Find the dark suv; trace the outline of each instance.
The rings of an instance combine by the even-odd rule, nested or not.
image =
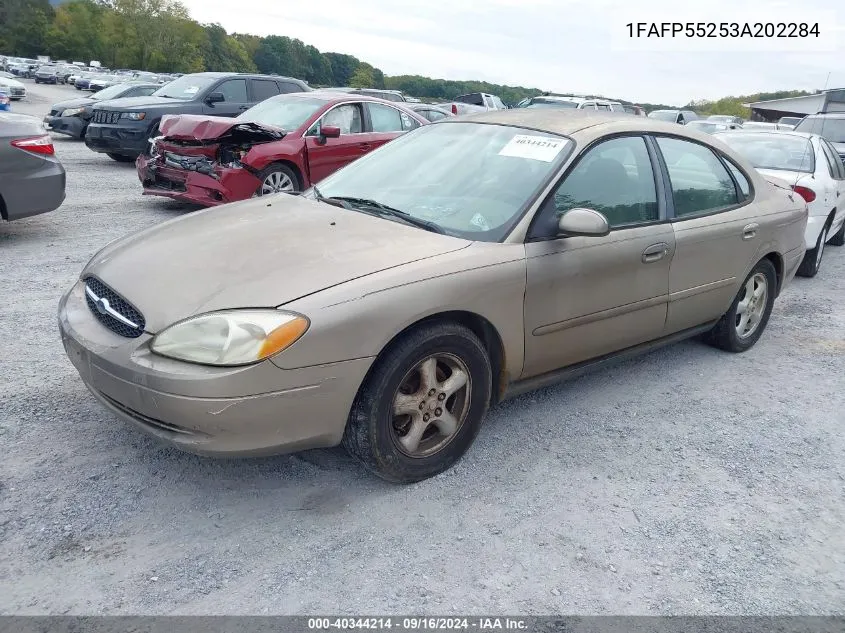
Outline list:
[[[149,151],[149,139],[157,135],[159,122],[164,115],[188,114],[214,116],[235,117],[259,102],[278,94],[311,91],[302,80],[278,76],[207,72],[185,75],[165,85],[148,97],[125,98],[95,106],[85,137],[85,144],[94,151],[104,153],[116,161],[128,162]]]
[[[845,113],[821,113],[823,114],[808,115],[799,122],[793,130],[797,132],[803,132],[817,134],[823,137],[832,145],[845,163]]]

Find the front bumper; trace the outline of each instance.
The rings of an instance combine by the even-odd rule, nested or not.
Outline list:
[[[138,175],[144,189],[142,194],[161,196],[204,206],[214,206],[247,199],[255,193],[260,184],[260,180],[246,169],[214,167],[214,176],[164,165],[160,157],[140,156],[136,161]]]
[[[85,136],[85,143],[88,148],[96,152],[105,153],[112,153],[132,157],[136,157],[142,154],[148,148],[148,131],[146,127],[133,127],[90,123]]]
[[[83,134],[86,128],[88,121],[79,116],[59,117],[55,117],[48,115],[44,117],[43,121],[47,128],[51,131],[71,136],[75,138],[84,138]]]
[[[176,361],[152,354],[149,349],[150,335],[129,339],[118,336],[97,321],[90,312],[84,298],[84,284],[78,281],[62,298],[59,305],[59,326],[65,350],[86,386],[113,414],[166,443],[192,453],[223,456],[277,454],[339,445],[355,395],[373,359],[360,359],[285,371],[269,361],[246,367],[232,368],[209,367]]]

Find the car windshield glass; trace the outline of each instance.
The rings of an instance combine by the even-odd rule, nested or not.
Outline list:
[[[443,122],[421,127],[404,135],[336,172],[319,183],[319,193],[324,197],[341,197],[373,200],[438,226],[444,233],[481,241],[499,241],[508,234],[537,190],[554,172],[574,145],[568,138],[515,127],[467,122]]]
[[[818,134],[833,143],[845,143],[845,118],[811,117],[807,117],[796,127],[796,131],[811,131]]]
[[[286,95],[271,98],[257,104],[236,118],[239,120],[259,123],[290,131],[298,128],[302,125],[319,109],[326,104],[326,100],[310,98],[302,98]]]
[[[810,173],[814,171],[814,150],[808,139],[799,136],[777,133],[758,133],[739,133],[721,134],[717,137],[726,143],[750,162],[755,168],[804,172]]]
[[[153,96],[170,98],[184,100],[193,100],[198,94],[206,89],[216,81],[216,78],[212,77],[192,75],[186,75],[175,80],[153,93]]]
[[[670,121],[674,122],[677,117],[677,112],[673,111],[654,111],[650,113],[649,112],[648,117],[660,120],[666,121]]]
[[[798,117],[784,117],[779,120],[779,124],[793,125],[797,125],[802,119]]]
[[[128,89],[125,84],[115,84],[93,94],[91,98],[98,100],[103,100],[116,98]]]
[[[578,104],[571,101],[557,100],[543,99],[541,100],[534,100],[525,107],[533,108],[577,108]]]

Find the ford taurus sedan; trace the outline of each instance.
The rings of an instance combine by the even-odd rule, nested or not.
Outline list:
[[[745,159],[715,138],[672,124],[638,117],[521,108],[450,119],[420,127],[343,168],[298,196],[283,194],[234,203],[175,219],[115,241],[96,254],[59,303],[59,323],[66,351],[88,388],[114,414],[172,445],[200,454],[237,455],[280,453],[340,444],[378,475],[395,482],[415,482],[449,469],[473,443],[489,408],[504,398],[697,334],[730,353],[748,351],[763,334],[776,299],[804,257],[808,206],[796,192],[768,183]]]

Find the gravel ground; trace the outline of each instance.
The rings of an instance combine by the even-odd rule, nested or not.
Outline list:
[[[5,345],[0,360],[0,614],[238,614],[369,613],[815,614],[842,613],[845,602],[845,460],[843,374],[845,367],[845,249],[829,248],[820,274],[813,280],[797,279],[779,300],[765,335],[751,352],[733,356],[694,342],[683,343],[608,370],[513,400],[495,409],[471,451],[454,470],[428,481],[402,488],[381,483],[336,451],[241,461],[203,459],[164,448],[108,415],[87,393],[64,354],[56,327],[56,302],[92,254],[111,239],[188,211],[172,203],[142,198],[133,167],[118,164],[75,141],[56,138],[57,151],[68,171],[67,201],[57,212],[0,226],[0,335]],[[29,102],[14,104],[15,111],[43,115],[52,102],[79,94],[67,87],[31,87]]]

